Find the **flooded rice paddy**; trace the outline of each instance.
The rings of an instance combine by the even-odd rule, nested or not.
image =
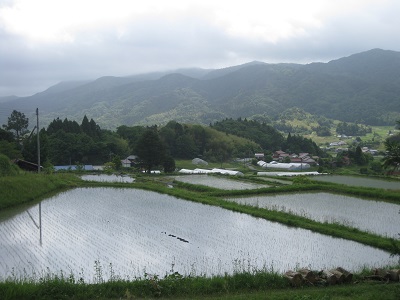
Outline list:
[[[392,237],[397,237],[400,229],[400,205],[378,201],[360,199],[360,198],[328,193],[300,193],[298,194],[292,194],[274,195],[225,199],[227,200],[268,209],[287,212],[315,220],[319,222],[337,223],[385,236]]]
[[[394,190],[400,190],[400,180],[394,181],[390,181],[376,178],[360,177],[353,176],[335,175],[323,175],[321,176],[316,176],[312,177],[312,180],[329,182],[347,185],[354,186],[367,187],[387,189]]]
[[[183,175],[181,176],[175,176],[174,179],[181,182],[200,185],[203,185],[220,189],[231,190],[254,189],[259,188],[268,187],[268,185],[245,182],[243,182],[236,180],[214,176],[206,175]]]
[[[109,175],[103,174],[92,175],[94,174],[90,175],[85,175],[81,176],[81,179],[84,180],[88,181],[105,182],[121,182],[130,183],[134,182],[134,179],[132,177],[128,176],[124,176],[112,174]]]
[[[123,279],[131,279],[138,276],[143,276],[145,272],[162,276],[173,270],[185,275],[211,275],[272,268],[281,272],[298,267],[309,267],[313,269],[331,268],[341,266],[354,271],[366,266],[383,266],[396,263],[396,258],[391,257],[387,252],[354,242],[322,235],[308,230],[293,228],[217,207],[204,205],[153,192],[133,189],[99,188],[77,188],[41,202],[42,230],[42,241],[41,245],[37,226],[39,215],[38,205],[11,215],[0,215],[0,279],[22,277],[26,276],[38,278],[48,273],[62,273],[96,283],[95,261],[100,262],[102,278],[106,280],[113,275]]]

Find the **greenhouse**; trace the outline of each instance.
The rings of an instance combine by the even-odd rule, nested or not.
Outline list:
[[[310,165],[306,163],[279,163],[275,161],[271,161],[270,163],[267,163],[263,161],[258,161],[257,164],[262,167],[265,168],[270,169],[268,168],[278,169],[291,170],[289,171],[298,170],[302,170],[309,169],[310,167]]]

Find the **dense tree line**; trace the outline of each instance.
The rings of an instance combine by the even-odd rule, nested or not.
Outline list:
[[[349,136],[363,136],[367,134],[367,133],[371,133],[372,131],[371,127],[368,127],[363,125],[359,125],[354,123],[341,122],[337,124],[336,132],[339,134],[343,134]]]
[[[310,139],[305,138],[299,135],[292,135],[289,133],[286,139],[282,134],[270,125],[252,120],[238,118],[237,120],[227,119],[215,123],[212,127],[218,130],[231,134],[233,134],[247,138],[259,144],[264,152],[273,152],[277,150],[282,150],[289,153],[295,153],[306,152],[315,155],[321,156],[324,154],[319,147]]]
[[[310,139],[305,138],[299,135],[292,135],[289,133],[286,140],[282,143],[281,148],[284,151],[288,153],[308,153],[312,155],[320,156],[324,156],[325,153],[323,152],[317,144]]]
[[[133,153],[140,153],[143,149],[143,142],[142,137],[145,132],[149,130],[153,131],[153,139],[160,139],[161,143],[157,148],[165,149],[165,153],[158,153],[157,155],[166,157],[164,163],[167,161],[171,162],[171,158],[178,159],[191,159],[198,157],[214,162],[222,162],[234,157],[243,157],[260,150],[260,146],[256,143],[246,139],[223,133],[212,128],[199,125],[195,125],[181,124],[175,121],[170,121],[165,126],[161,127],[154,126],[145,128],[138,126],[129,127],[127,126],[121,126],[117,128],[117,132],[122,138],[126,139],[131,147]]]
[[[53,165],[86,164],[102,164],[107,161],[111,160],[113,156],[124,156],[129,154],[129,148],[127,142],[111,131],[103,130],[97,125],[93,119],[89,120],[85,115],[81,123],[66,119],[62,120],[58,118],[54,120],[48,125],[47,129],[41,129],[39,134],[41,151],[41,162]],[[24,140],[21,152],[24,159],[33,162],[37,161],[37,140],[35,132],[31,137]]]
[[[217,130],[243,137],[253,141],[260,145],[262,149],[271,151],[280,150],[283,143],[285,139],[281,133],[271,126],[265,123],[260,123],[256,121],[252,120],[243,119],[239,118],[236,120],[230,118],[222,121],[216,122],[210,126]]]
[[[154,126],[149,127],[139,126],[119,126],[115,132],[101,129],[94,120],[84,117],[81,123],[66,119],[54,119],[47,127],[40,130],[41,159],[42,164],[59,165],[78,164],[102,164],[106,162],[117,161],[131,154],[139,155],[141,162],[141,166],[148,171],[155,167],[162,167],[166,170],[173,170],[175,166],[174,159],[192,159],[196,157],[200,157],[211,162],[223,162],[236,157],[250,157],[256,152],[263,152],[270,153],[277,150],[282,150],[289,153],[298,153],[305,152],[322,157],[325,155],[318,146],[311,140],[298,135],[289,133],[286,138],[278,131],[266,123],[244,119],[225,119],[209,126],[182,124],[172,120],[162,127]],[[6,130],[0,129],[0,153],[4,154],[11,158],[22,158],[33,162],[37,162],[37,146],[36,131],[21,137],[21,132],[29,132],[20,129],[18,134],[9,126],[3,126]],[[362,166],[369,162],[370,156],[364,154],[359,146],[343,154],[350,158],[353,163]],[[386,142],[387,150],[397,155],[387,160],[386,165],[397,159],[398,136],[394,136]],[[13,113],[17,117],[10,124],[19,118],[23,119],[23,128],[27,125],[23,115]],[[327,123],[321,122],[322,126]]]

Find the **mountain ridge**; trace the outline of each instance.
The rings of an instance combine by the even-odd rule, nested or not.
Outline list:
[[[31,96],[0,102],[0,110],[14,109],[24,111],[40,108],[44,124],[57,117],[80,120],[84,114],[97,120],[102,127],[113,129],[120,125],[141,125],[164,124],[173,119],[180,122],[207,124],[229,117],[250,117],[256,115],[263,115],[274,118],[288,108],[299,107],[310,113],[344,121],[355,121],[371,125],[389,124],[400,118],[400,52],[388,50],[374,49],[324,63],[296,64],[270,64],[257,61],[221,69],[182,69],[169,72],[160,72],[124,77],[104,76],[89,82],[66,82],[53,86],[42,92]],[[0,123],[4,124],[4,116]]]

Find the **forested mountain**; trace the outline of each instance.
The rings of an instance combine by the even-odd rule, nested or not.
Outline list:
[[[326,63],[296,64],[270,64],[255,62],[218,70],[206,70],[198,69],[178,70],[172,73],[164,72],[124,77],[105,77],[89,82],[61,83],[33,96],[8,100],[0,103],[0,111],[5,112],[15,110],[26,112],[32,112],[39,107],[43,124],[48,124],[57,117],[73,120],[81,120],[85,114],[95,119],[103,128],[114,129],[120,125],[165,124],[171,120],[186,123],[208,124],[228,118],[251,118],[257,115],[274,120],[284,111],[293,107],[298,107],[309,113],[346,122],[356,122],[372,125],[392,124],[400,118],[400,52],[375,49]],[[7,112],[1,114],[0,124],[6,123]]]

